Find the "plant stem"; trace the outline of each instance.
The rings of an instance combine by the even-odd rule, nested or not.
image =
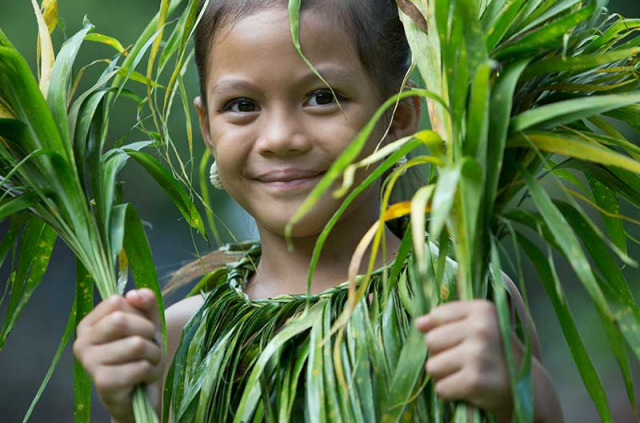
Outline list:
[[[146,385],[142,384],[135,387],[133,395],[133,408],[135,419],[137,423],[158,423],[159,420],[153,405],[148,394]]]

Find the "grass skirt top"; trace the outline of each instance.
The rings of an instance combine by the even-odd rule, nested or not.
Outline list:
[[[261,253],[260,243],[244,244],[245,254],[241,259],[208,275],[202,285],[208,291],[204,303],[184,328],[181,341],[165,383],[164,406],[165,421],[170,406],[173,422],[405,422],[447,421],[452,406],[439,402],[424,370],[427,353],[423,338],[411,321],[425,312],[418,308],[426,300],[416,293],[419,288],[409,247],[401,249],[395,262],[372,273],[368,279],[360,275],[356,281],[361,298],[353,307],[348,307],[348,282],[338,285],[317,295],[281,296],[265,300],[250,300],[242,289],[255,269]],[[425,296],[449,296],[455,288],[455,272],[446,272],[440,284],[434,284]]]

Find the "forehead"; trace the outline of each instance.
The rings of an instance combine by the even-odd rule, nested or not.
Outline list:
[[[230,73],[236,74],[251,74],[255,76],[261,75],[267,80],[283,76],[289,77],[296,72],[309,72],[308,66],[302,59],[293,45],[288,12],[286,7],[276,7],[250,14],[224,26],[216,35],[211,45],[209,57],[207,83],[209,87],[218,79]],[[300,24],[300,40],[304,54],[316,67],[341,68],[344,73],[349,73],[356,77],[367,77],[366,73],[360,60],[354,41],[339,20],[317,9],[308,9],[302,13]]]

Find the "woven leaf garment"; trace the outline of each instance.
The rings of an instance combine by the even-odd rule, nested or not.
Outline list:
[[[165,384],[165,417],[170,404],[173,422],[370,422],[399,421],[410,422],[441,421],[449,415],[451,406],[438,402],[424,370],[426,351],[422,336],[413,328],[412,319],[420,314],[416,308],[415,293],[418,288],[411,253],[398,256],[397,262],[372,273],[367,292],[354,308],[352,316],[340,330],[331,330],[347,304],[348,284],[344,283],[316,295],[282,296],[266,300],[250,300],[242,289],[253,272],[260,257],[260,243],[239,246],[247,251],[240,260],[217,270],[207,277],[208,292],[204,303],[184,328],[181,341]],[[451,268],[445,274],[441,283],[433,287],[431,295],[448,295],[455,290],[455,269]],[[356,281],[359,285],[364,280],[360,275]]]

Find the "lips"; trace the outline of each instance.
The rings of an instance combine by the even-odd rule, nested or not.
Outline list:
[[[303,169],[275,169],[258,175],[256,179],[268,186],[279,188],[290,189],[304,186],[310,183],[314,183],[322,177],[327,171],[322,171]]]
[[[268,183],[283,182],[289,182],[306,179],[312,179],[325,173],[325,171],[317,171],[301,169],[284,169],[280,170],[273,170],[259,175],[256,179],[262,182]]]

